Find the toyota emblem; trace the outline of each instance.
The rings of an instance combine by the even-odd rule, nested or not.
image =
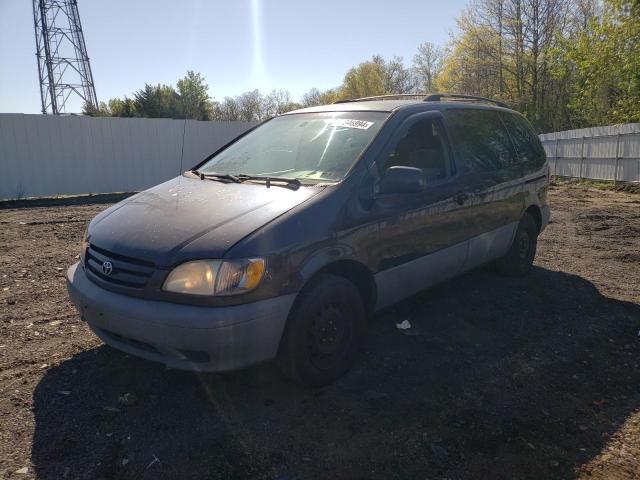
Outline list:
[[[109,261],[104,261],[102,265],[102,270],[103,274],[108,276],[109,275],[111,274],[113,270],[113,266],[111,262]]]

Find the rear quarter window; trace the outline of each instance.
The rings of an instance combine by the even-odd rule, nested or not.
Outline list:
[[[458,160],[463,171],[470,172],[490,172],[516,165],[516,158],[512,143],[506,128],[500,116],[498,111],[481,109],[452,109],[445,112],[445,116],[452,138],[454,147],[458,154]]]
[[[519,115],[511,113],[501,112],[502,117],[509,130],[512,139],[515,146],[519,162],[532,169],[543,167],[546,158],[544,150],[538,136],[529,122],[523,117]]]

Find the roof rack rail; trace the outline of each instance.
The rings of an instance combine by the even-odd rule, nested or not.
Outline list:
[[[450,100],[473,101],[489,103],[505,108],[510,108],[507,104],[501,101],[478,96],[452,93],[418,93],[414,94],[392,94],[373,96],[351,99],[338,100],[333,103],[335,104],[381,100],[404,99],[413,98],[420,99],[424,102]]]
[[[364,97],[353,99],[336,100],[333,104],[344,103],[359,102],[363,101],[384,100],[398,99],[411,98],[423,98],[429,95],[425,93],[419,93],[415,94],[391,94],[374,96]]]
[[[497,106],[505,108],[509,108],[507,104],[501,101],[478,96],[468,95],[463,94],[443,93],[435,93],[426,95],[423,101],[436,101],[449,100],[477,101],[491,103]]]

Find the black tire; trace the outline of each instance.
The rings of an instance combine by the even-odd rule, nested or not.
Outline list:
[[[536,222],[530,214],[525,213],[520,221],[511,246],[507,254],[496,262],[497,270],[504,275],[514,277],[527,275],[530,271],[535,257],[537,245],[538,229]]]
[[[283,374],[298,383],[307,386],[321,386],[331,383],[346,373],[351,367],[355,359],[365,326],[366,318],[365,308],[360,293],[353,283],[342,277],[322,273],[303,289],[296,300],[289,316],[278,354],[278,362]]]

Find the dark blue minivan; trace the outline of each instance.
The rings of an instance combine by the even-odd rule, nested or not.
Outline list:
[[[496,101],[462,95],[436,94],[366,98],[292,111],[258,125],[178,177],[126,199],[94,217],[83,238],[81,260],[67,272],[69,294],[84,320],[104,342],[131,354],[164,363],[169,367],[202,371],[226,371],[277,358],[285,374],[304,385],[323,385],[343,375],[352,366],[367,319],[372,313],[432,285],[492,261],[506,275],[527,275],[535,256],[537,239],[550,217],[547,196],[549,172],[544,150],[531,125],[519,114]]]

